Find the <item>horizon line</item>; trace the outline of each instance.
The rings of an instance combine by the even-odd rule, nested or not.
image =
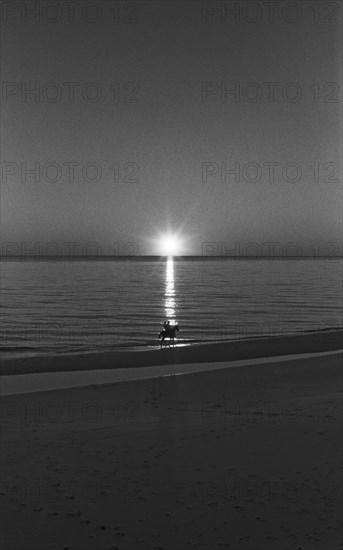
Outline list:
[[[157,254],[123,255],[122,254],[114,255],[85,256],[81,255],[63,255],[55,257],[47,257],[31,254],[26,255],[22,254],[18,255],[0,255],[0,260],[20,260],[31,259],[37,261],[76,260],[92,261],[101,260],[129,260],[166,259],[171,258],[176,260],[181,259],[225,259],[242,260],[247,259],[251,260],[272,259],[272,258],[288,260],[311,259],[322,259],[326,258],[335,259],[342,259],[343,255],[336,256],[326,255],[303,255],[299,256],[269,255],[258,256],[240,255],[161,255]]]

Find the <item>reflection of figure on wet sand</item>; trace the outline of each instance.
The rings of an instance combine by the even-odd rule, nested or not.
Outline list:
[[[173,413],[186,412],[180,408],[180,400],[181,396],[179,394],[180,387],[179,386],[179,377],[175,375],[170,375],[168,376],[157,377],[152,379],[151,393],[152,403],[154,407],[159,409],[158,420],[159,425],[163,430],[168,429],[168,425],[172,423],[175,424],[175,418],[179,418],[179,414],[175,415]],[[181,418],[181,424],[183,424],[185,419]]]

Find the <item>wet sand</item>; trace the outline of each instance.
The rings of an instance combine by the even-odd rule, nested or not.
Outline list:
[[[338,330],[325,330],[291,335],[249,339],[241,339],[211,343],[206,343],[183,346],[168,347],[160,350],[158,345],[155,349],[132,351],[115,351],[108,353],[101,353],[62,355],[51,357],[34,357],[10,359],[3,359],[1,365],[1,375],[47,372],[66,372],[78,370],[112,369],[123,368],[135,368],[139,367],[191,363],[205,363],[225,361],[232,361],[293,354],[320,352],[331,350],[337,350],[343,348],[343,329]]]

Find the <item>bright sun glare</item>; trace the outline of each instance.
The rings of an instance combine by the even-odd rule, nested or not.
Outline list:
[[[181,246],[179,238],[175,235],[168,234],[161,237],[160,242],[160,250],[161,254],[167,255],[170,256],[177,255],[179,254],[181,250]]]

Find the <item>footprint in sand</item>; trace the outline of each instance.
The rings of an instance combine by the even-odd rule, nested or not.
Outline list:
[[[78,512],[72,512],[64,514],[69,517],[73,517],[74,518],[79,517],[81,516],[81,512],[77,511]]]

